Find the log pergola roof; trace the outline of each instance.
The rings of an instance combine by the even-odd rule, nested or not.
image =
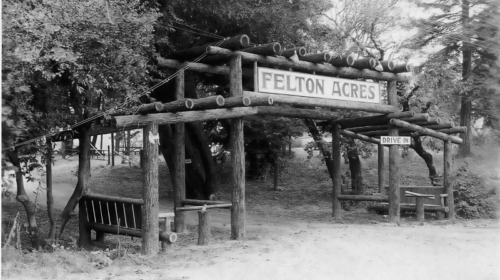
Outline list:
[[[91,135],[104,134],[139,128],[152,120],[160,124],[172,124],[196,121],[237,118],[254,115],[265,115],[323,120],[320,124],[339,124],[342,135],[378,144],[380,135],[387,135],[389,124],[401,127],[399,136],[426,135],[444,140],[451,139],[453,143],[459,144],[463,141],[452,134],[465,132],[466,127],[454,127],[453,123],[441,121],[426,114],[416,114],[408,112],[400,112],[395,105],[373,104],[339,100],[322,100],[306,97],[295,97],[273,94],[258,93],[254,91],[243,91],[243,96],[225,98],[218,96],[196,99],[184,99],[166,103],[154,102],[140,106],[134,115],[124,112],[115,113],[111,122],[94,123],[91,130]],[[280,43],[274,42],[251,47],[250,39],[245,35],[239,35],[227,39],[222,42],[217,42],[175,52],[168,58],[157,57],[158,67],[181,69],[189,65],[189,71],[230,76],[230,70],[227,64],[231,57],[240,56],[242,61],[242,77],[254,78],[256,65],[307,73],[346,78],[378,80],[392,82],[408,82],[410,75],[411,67],[405,63],[398,64],[394,61],[377,61],[372,58],[362,58],[356,59],[351,55],[340,55],[333,51],[311,54],[307,54],[305,48],[282,49]],[[361,111],[379,113],[378,115],[356,118],[337,119],[336,114],[330,110],[323,110],[323,108]],[[52,141],[60,141],[68,138],[68,132],[61,132],[67,136],[55,135]],[[203,54],[209,54],[197,63],[188,62]],[[288,107],[299,104],[300,108]]]

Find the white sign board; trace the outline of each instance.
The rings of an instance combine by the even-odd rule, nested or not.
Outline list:
[[[375,103],[380,103],[380,88],[378,83],[346,79],[300,73],[288,71],[259,67],[257,75],[258,83],[258,91],[264,93],[282,94],[289,95],[352,101]]]
[[[411,143],[411,139],[410,137],[394,136],[381,136],[380,140],[382,145],[410,145]]]

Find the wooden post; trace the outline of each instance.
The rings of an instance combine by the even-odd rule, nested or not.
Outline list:
[[[341,193],[341,171],[340,167],[341,163],[340,137],[340,129],[338,124],[332,125],[332,151],[333,169],[333,173],[332,202],[333,203],[332,208],[333,214],[332,214],[335,219],[341,219],[341,206],[340,201],[338,198]]]
[[[47,206],[47,211],[51,226],[49,232],[48,237],[51,241],[54,241],[55,237],[56,223],[56,219],[54,213],[53,191],[52,186],[52,142],[51,137],[46,137],[47,150],[46,161],[46,184]]]
[[[231,239],[238,239],[245,236],[245,218],[246,213],[245,208],[245,169],[244,146],[243,123],[242,118],[238,118],[230,121],[230,141],[231,153],[232,179],[233,186],[232,197],[231,220]],[[231,58],[230,61],[230,96],[241,96],[243,92],[242,81],[241,56],[238,55]]]
[[[110,147],[108,144],[108,165],[112,164],[111,163],[111,156],[110,151]]]
[[[400,221],[400,195],[399,176],[400,178],[399,169],[399,164],[400,154],[399,145],[391,145],[389,148],[389,194],[389,222],[396,223]],[[397,136],[399,135],[397,126],[388,125],[388,132],[389,136]]]
[[[278,189],[279,181],[279,161],[276,159],[274,163],[274,190],[276,191]]]
[[[83,199],[80,199],[78,205],[79,203],[79,246],[82,247],[86,247],[90,245],[91,241],[91,229],[87,227],[87,214],[85,202]]]
[[[131,165],[131,161],[130,144],[130,130],[128,130],[127,133],[127,145],[126,143],[127,147],[126,149],[127,153],[127,159],[129,164],[129,168]]]
[[[175,151],[173,156],[174,162],[174,177],[175,175],[174,184],[174,209],[178,207],[182,207],[182,200],[186,198],[185,181],[185,127],[184,123],[175,124],[174,139]],[[176,87],[175,94],[176,100],[180,100],[184,98],[185,92],[185,72],[180,72],[176,79]],[[181,212],[175,211],[175,231],[178,233],[186,232],[185,212]]]
[[[416,213],[417,221],[422,222],[424,221],[424,197],[416,197]]]
[[[396,223],[400,221],[400,203],[399,168],[400,150],[398,145],[391,145],[389,148],[389,194],[388,192],[389,200],[389,223]],[[388,100],[388,104],[394,106],[398,106],[397,97],[397,81],[387,81]],[[398,127],[388,124],[388,136],[399,136],[399,131]]]
[[[198,211],[199,224],[198,231],[198,245],[208,245],[209,243],[211,231],[210,226],[210,215],[209,211],[205,210],[200,210],[202,211]]]
[[[111,133],[111,165],[114,166],[115,166],[114,155],[114,133]]]
[[[444,141],[444,162],[443,187],[447,194],[446,203],[447,201],[447,207],[449,208],[448,217],[451,220],[455,220],[454,203],[453,187],[450,181],[450,177],[452,169],[452,143],[450,139]]]
[[[385,193],[385,185],[384,170],[385,166],[384,161],[384,147],[382,144],[378,144],[378,179],[379,193]]]
[[[156,123],[152,122],[143,128],[144,166],[142,171],[143,175],[143,198],[144,202],[142,210],[142,229],[143,233],[142,240],[142,254],[147,255],[157,255],[159,250],[159,221],[158,217],[159,209],[158,178],[158,127]]]
[[[104,134],[100,134],[100,148],[102,151],[103,147],[103,138]]]

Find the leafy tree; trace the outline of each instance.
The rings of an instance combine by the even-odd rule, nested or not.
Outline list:
[[[153,25],[159,15],[156,9],[147,7],[139,1],[94,1],[4,1],[2,13],[3,23],[3,63],[2,76],[5,81],[2,85],[3,95],[2,100],[4,129],[2,131],[4,148],[28,139],[67,127],[94,115],[99,111],[119,105],[126,97],[137,99],[134,94],[147,88],[149,80],[147,75],[150,61],[154,50],[152,45]],[[86,185],[83,180],[77,184],[75,191],[62,214],[61,234]],[[88,135],[89,125],[83,125],[78,128],[80,135]],[[88,164],[83,164],[85,172],[83,177],[88,176]],[[88,160],[88,156],[82,151],[80,158]]]
[[[460,102],[460,126],[467,126],[467,133],[463,134],[464,144],[460,146],[459,156],[466,156],[470,154],[470,145],[472,128],[471,122],[480,118],[485,118],[485,125],[497,127],[498,117],[493,111],[499,108],[498,94],[499,82],[497,78],[498,66],[496,62],[498,58],[498,21],[500,12],[498,1],[479,0],[475,1],[464,0],[456,1],[438,0],[434,1],[422,1],[420,5],[432,14],[428,18],[419,20],[413,23],[419,30],[413,41],[417,49],[431,44],[443,46],[436,61],[429,60],[421,69],[422,73],[438,72],[439,74],[432,79],[439,79],[442,83],[453,82],[452,91],[445,91],[449,95],[445,100],[450,100],[450,96],[456,96]],[[442,71],[443,67],[438,64],[443,62],[449,65],[447,71]],[[446,81],[446,76],[454,79]],[[453,110],[450,115],[456,116]]]

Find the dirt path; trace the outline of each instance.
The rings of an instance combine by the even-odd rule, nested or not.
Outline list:
[[[97,273],[90,276],[97,279],[174,279],[369,279],[500,279],[500,241],[498,221],[488,220],[460,222],[453,224],[446,222],[436,222],[424,225],[414,224],[404,224],[400,226],[385,224],[360,225],[324,223],[306,223],[293,220],[265,219],[248,215],[248,237],[240,241],[219,241],[203,247],[194,244],[178,248],[168,256],[162,256],[154,266],[130,266],[126,261],[121,265],[119,260],[103,273]]]

